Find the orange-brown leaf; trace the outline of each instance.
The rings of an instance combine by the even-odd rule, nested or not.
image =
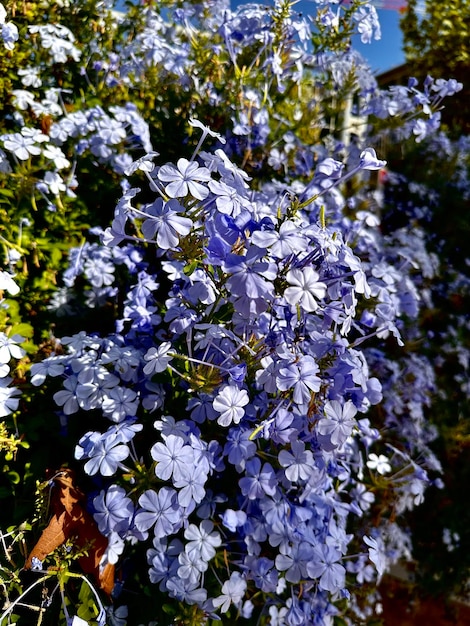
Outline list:
[[[31,552],[26,562],[25,566],[27,569],[31,567],[31,562],[33,557],[37,557],[39,560],[43,561],[47,555],[51,553],[66,541],[65,529],[64,525],[66,512],[64,511],[62,515],[58,517],[55,514],[50,520],[49,524],[43,532],[38,542]]]
[[[70,470],[63,470],[54,477],[54,488],[51,495],[51,506],[55,509],[61,510],[64,509],[72,516],[74,507],[78,503],[83,502],[84,498],[84,494],[75,486],[74,481],[75,477],[73,472]]]
[[[42,561],[58,547],[68,540],[72,540],[77,549],[86,553],[77,559],[84,573],[92,575],[100,588],[110,596],[114,585],[114,565],[108,564],[100,571],[100,562],[109,542],[100,532],[93,518],[85,509],[82,504],[84,497],[81,491],[75,485],[73,471],[66,469],[59,472],[54,476],[51,494],[51,501],[52,517],[41,535],[39,540],[30,553],[25,564],[26,569],[31,568],[33,558],[36,557]]]

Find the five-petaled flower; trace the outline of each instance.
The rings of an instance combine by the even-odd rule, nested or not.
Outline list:
[[[391,466],[388,457],[382,454],[378,455],[374,453],[370,453],[366,464],[368,468],[372,470],[376,470],[379,474],[384,475],[391,472]]]
[[[231,423],[238,424],[246,412],[244,408],[249,402],[249,397],[246,389],[240,389],[234,385],[225,385],[220,391],[213,402],[213,408],[220,414],[216,421],[222,426],[229,426]]]
[[[144,374],[150,376],[155,373],[159,373],[165,371],[173,357],[169,353],[172,348],[171,342],[164,342],[157,347],[151,347],[144,356],[144,360],[147,362],[143,369]]]
[[[294,268],[288,271],[286,275],[286,280],[291,286],[287,287],[284,292],[284,297],[289,304],[293,306],[299,305],[305,312],[313,312],[317,310],[319,306],[319,300],[325,297],[326,291],[326,284],[319,280],[319,275],[312,267],[308,266],[301,269]]]
[[[211,177],[210,171],[206,167],[201,167],[194,161],[191,162],[184,158],[179,158],[176,165],[169,164],[162,166],[157,173],[159,180],[166,183],[165,190],[166,194],[171,198],[180,198],[185,197],[190,194],[199,200],[206,198],[209,192],[207,186],[202,184],[210,181]]]

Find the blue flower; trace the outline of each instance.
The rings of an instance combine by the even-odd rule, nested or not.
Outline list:
[[[223,265],[224,269],[230,276],[227,282],[230,293],[236,296],[246,296],[251,299],[271,299],[273,292],[273,287],[271,282],[277,275],[276,267],[274,264],[259,260],[259,253],[256,248],[251,248],[247,256],[243,257],[233,254],[227,256]]]
[[[201,573],[207,570],[208,564],[199,557],[194,552],[190,554],[184,551],[179,554],[178,558],[179,566],[177,572],[178,576],[187,581],[198,586],[200,585]]]
[[[112,420],[116,422],[122,422],[127,417],[131,417],[136,414],[139,403],[139,398],[137,392],[129,388],[115,387],[109,393],[103,400],[102,407],[103,413]]]
[[[0,377],[0,418],[6,417],[18,409],[19,401],[18,396],[22,394],[19,389],[9,386],[12,381],[11,377]]]
[[[93,514],[95,520],[101,533],[108,535],[113,531],[118,532],[125,532],[130,526],[134,513],[134,506],[131,500],[127,497],[127,493],[124,488],[116,485],[111,485],[107,491],[102,491],[93,500],[94,513]]]
[[[23,161],[27,160],[32,156],[36,156],[42,153],[39,145],[37,145],[37,138],[33,135],[26,135],[23,133],[14,133],[10,135],[4,135],[0,138],[3,142],[4,148],[15,155],[19,159]]]
[[[197,128],[203,131],[202,138],[199,143],[200,145],[208,134],[210,137],[217,138],[222,144],[226,144],[226,139],[221,134],[211,130],[208,126],[204,125],[201,121],[196,118],[189,118],[188,122],[190,126]]]
[[[373,148],[366,148],[360,155],[360,162],[359,166],[363,169],[368,170],[377,170],[381,169],[386,166],[386,161],[377,159],[376,153]]]
[[[334,400],[326,403],[324,409],[326,417],[319,420],[317,425],[317,429],[320,434],[328,438],[335,447],[341,447],[346,441],[351,434],[356,424],[354,417],[357,411],[353,403],[349,400],[343,405],[338,401]]]
[[[13,50],[16,42],[19,38],[19,34],[16,25],[12,22],[5,22],[6,15],[6,11],[3,5],[4,4],[0,4],[0,36],[3,42],[4,46],[7,50]]]
[[[117,607],[107,607],[107,620],[110,626],[126,626],[127,622],[128,613],[128,609],[126,605],[122,605]]]
[[[6,364],[12,359],[20,359],[26,354],[25,350],[18,345],[19,344],[26,340],[19,335],[14,335],[9,337],[2,332],[0,332],[0,364]]]
[[[379,40],[381,37],[381,31],[380,24],[377,12],[373,5],[364,5],[366,6],[361,6],[353,13],[353,18],[358,24],[358,31],[360,34],[362,44],[368,44],[372,42],[372,39]]]
[[[73,414],[79,410],[79,405],[76,393],[76,390],[78,386],[78,376],[68,376],[63,384],[64,389],[54,393],[53,398],[57,405],[62,406],[62,410],[65,415]]]
[[[209,520],[203,520],[200,525],[190,524],[184,532],[184,536],[187,541],[185,551],[190,555],[194,555],[194,557],[201,560],[206,563],[213,559],[216,553],[216,549],[221,546],[222,542],[220,535],[217,531],[214,531],[214,524]]]
[[[155,373],[163,372],[167,369],[168,363],[172,360],[173,356],[168,354],[172,347],[170,342],[165,342],[156,348],[154,346],[148,350],[144,356],[144,360],[148,362],[143,369],[145,375],[150,376]]]
[[[164,438],[164,443],[158,442],[152,446],[151,451],[152,458],[156,461],[155,472],[156,476],[163,480],[167,480],[172,476],[175,481],[182,480],[184,483],[184,472],[188,466],[191,467],[194,462],[194,453],[190,445],[185,445],[183,437],[170,434]]]
[[[298,404],[307,404],[310,400],[313,392],[319,391],[321,384],[321,380],[318,374],[320,369],[313,358],[307,355],[302,357],[299,362],[292,363],[280,368],[276,379],[279,390],[285,391],[293,388],[293,400]]]
[[[261,462],[258,457],[254,457],[246,462],[246,470],[247,476],[240,479],[239,483],[242,494],[246,496],[250,499],[258,499],[266,494],[272,496],[276,492],[277,484],[277,480],[272,466],[268,463],[261,466]]]
[[[282,259],[294,253],[297,254],[307,248],[308,244],[308,240],[302,232],[298,224],[290,220],[282,221],[279,230],[265,230],[255,231],[252,235],[251,239],[254,244],[261,248],[269,248],[272,255],[277,258]]]
[[[234,533],[237,532],[237,529],[243,527],[246,523],[248,518],[246,513],[242,510],[234,510],[229,508],[225,510],[222,516],[222,522],[224,526]]]
[[[246,556],[245,563],[257,587],[263,591],[268,593],[272,593],[275,591],[278,584],[278,573],[275,567],[274,561],[265,557],[251,556]]]
[[[144,220],[141,226],[144,237],[150,240],[156,236],[156,242],[159,248],[166,250],[175,248],[179,242],[179,237],[188,235],[192,226],[192,220],[181,215],[185,208],[176,200],[171,200],[165,203],[161,198],[157,198],[153,204],[145,206],[145,211],[143,212]]]
[[[244,467],[246,460],[254,455],[256,451],[256,443],[250,439],[251,433],[251,429],[237,428],[231,428],[228,433],[224,447],[224,454],[228,456],[229,462],[235,466]]]
[[[216,196],[215,201],[218,212],[235,217],[240,214],[243,207],[247,207],[249,201],[242,196],[238,189],[220,181],[211,180],[208,185],[211,192]]]
[[[305,450],[305,444],[302,440],[292,441],[291,448],[291,452],[287,450],[280,450],[278,457],[280,465],[285,468],[285,474],[289,481],[296,482],[307,480],[311,475],[314,469],[314,462],[312,452],[309,450]]]
[[[167,487],[163,487],[157,492],[150,490],[146,491],[140,496],[138,501],[141,508],[137,512],[135,518],[135,525],[141,531],[146,531],[155,524],[154,532],[156,538],[162,538],[174,533],[181,523],[181,513],[180,508],[177,502],[177,495],[175,490]]]
[[[211,175],[208,169],[204,167],[200,167],[195,161],[191,162],[184,158],[179,158],[176,166],[169,164],[160,167],[157,173],[158,179],[163,182],[168,183],[165,187],[165,193],[171,198],[178,198],[187,196],[189,193],[197,199],[202,200],[207,197],[209,192],[207,187],[200,183],[207,182],[211,179]]]
[[[231,574],[230,579],[225,582],[222,587],[222,591],[221,595],[214,599],[213,603],[215,607],[220,607],[221,613],[225,613],[229,610],[231,603],[238,605],[241,601],[244,595],[246,588],[246,582],[240,573],[235,571]]]
[[[99,472],[104,476],[111,476],[115,474],[118,468],[122,466],[122,461],[126,459],[130,453],[128,446],[119,442],[116,438],[110,437],[102,438],[98,440],[86,454],[89,459],[85,464],[84,469],[87,474],[94,475]]]
[[[387,564],[387,559],[385,553],[385,549],[382,541],[376,538],[369,536],[364,536],[363,539],[365,544],[370,547],[368,549],[369,558],[374,563],[380,578],[385,571]]]
[[[184,579],[177,576],[171,576],[166,583],[166,589],[169,593],[170,596],[188,604],[196,604],[203,605],[207,598],[207,590],[199,586],[199,581],[193,582],[189,579]]]
[[[205,495],[205,483],[208,477],[197,466],[192,468],[185,467],[182,471],[180,477],[173,481],[175,487],[179,489],[178,494],[178,501],[181,506],[189,509],[191,507],[195,504],[199,504],[203,499]]]
[[[345,580],[346,571],[343,565],[339,563],[342,557],[341,552],[333,547],[325,545],[319,545],[314,548],[311,561],[307,565],[307,574],[313,578],[319,578],[319,587],[327,591],[334,592],[344,589],[346,583]]]
[[[285,572],[285,577],[288,582],[294,583],[298,583],[303,579],[308,578],[307,570],[308,564],[314,556],[313,548],[311,547],[309,543],[304,541],[287,547],[288,552],[278,554],[275,563],[278,570]]]
[[[74,297],[88,309],[106,303],[118,316],[114,332],[102,338],[83,332],[63,340],[63,351],[30,368],[33,387],[52,377],[64,386],[54,396],[63,417],[86,410],[88,417],[113,421],[105,432],[87,431],[75,447],[75,456],[97,483],[107,484],[94,499],[94,516],[109,542],[103,562],[115,563],[124,549],[139,556],[146,541],[149,578],[166,595],[199,608],[215,621],[214,611],[280,624],[321,626],[332,621],[347,597],[345,562],[352,581],[373,580],[367,554],[349,555],[353,530],[369,524],[382,483],[395,494],[397,511],[419,503],[429,478],[408,457],[412,453],[433,461],[422,435],[423,408],[434,389],[432,366],[419,356],[389,359],[383,340],[392,335],[412,338],[424,285],[417,269],[426,267],[424,279],[432,279],[435,267],[416,231],[383,236],[378,212],[357,210],[379,200],[380,190],[360,189],[366,171],[385,166],[363,139],[348,146],[323,139],[313,147],[285,124],[297,108],[279,113],[280,94],[298,93],[302,109],[304,85],[312,69],[310,22],[275,3],[273,10],[251,5],[216,12],[220,3],[210,0],[202,14],[183,7],[160,15],[158,5],[141,7],[142,19],[132,23],[124,16],[121,31],[134,36],[99,57],[95,47],[83,79],[100,81],[112,98],[116,85],[136,94],[148,83],[148,69],[156,79],[158,107],[163,111],[158,82],[185,98],[185,110],[216,110],[224,105],[224,87],[247,66],[242,86],[224,115],[230,127],[224,137],[193,118],[189,123],[203,133],[191,157],[158,167],[148,128],[133,102],[103,110],[97,99],[93,107],[47,83],[47,62],[19,74],[26,88],[11,93],[17,130],[1,137],[0,172],[40,167],[36,195],[70,195],[75,178],[68,168],[101,167],[120,180],[123,191],[110,228],[89,230],[106,245],[87,242],[71,251],[60,297]],[[339,58],[325,50],[316,77],[320,94],[325,81],[342,90],[354,66],[361,110],[379,117],[403,117],[402,137],[414,135],[420,140],[434,132],[440,117],[434,112],[442,97],[460,88],[458,83],[427,80],[421,92],[415,81],[382,94],[356,54],[349,52]],[[87,49],[64,27],[47,24],[33,27],[39,58],[76,59]],[[409,540],[382,518],[376,537],[364,539],[381,575],[389,563],[381,537],[399,554],[406,554]],[[20,358],[19,346],[0,336],[0,413],[18,408],[17,393],[7,375],[11,359]],[[319,10],[312,23],[322,38],[349,13],[335,1],[317,0]],[[378,34],[375,10],[361,6],[350,11],[363,39]],[[227,72],[206,74],[198,64],[208,50]],[[372,418],[355,419],[383,398],[380,429],[371,427]],[[370,472],[391,473],[392,461],[397,473],[369,490]],[[207,136],[226,142],[223,150],[200,152]],[[393,449],[393,460],[370,453],[371,445],[383,437],[382,450]],[[123,172],[148,184],[142,191],[121,178]],[[38,130],[37,121],[48,116],[53,120],[47,135]],[[0,272],[0,285],[18,291],[12,280]],[[236,163],[243,161],[256,173],[254,182]],[[149,153],[136,161],[132,153],[137,147]],[[311,113],[319,116],[324,103],[320,97]],[[381,349],[359,349],[371,339]],[[401,444],[390,448],[392,428]],[[57,208],[41,196],[42,208]],[[280,171],[270,180],[269,163]],[[11,269],[20,258],[8,254]],[[197,39],[201,55],[190,44]]]

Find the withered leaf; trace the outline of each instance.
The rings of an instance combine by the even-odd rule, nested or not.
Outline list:
[[[84,573],[93,576],[98,587],[104,591],[107,595],[111,594],[114,584],[114,565],[108,564],[100,571],[99,563],[108,545],[108,540],[100,532],[93,518],[84,507],[84,494],[75,486],[75,477],[73,471],[69,469],[63,469],[55,474],[52,482],[50,504],[52,515],[48,525],[43,531],[39,540],[30,553],[26,561],[25,568],[30,570],[34,556],[42,561],[57,548],[68,540],[72,541],[79,551],[87,552],[78,558],[78,562]]]

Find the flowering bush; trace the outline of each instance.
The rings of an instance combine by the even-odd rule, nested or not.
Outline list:
[[[56,490],[65,466],[73,466],[88,494],[87,508],[108,545],[93,575],[98,590],[85,578],[80,589],[72,587],[84,549],[94,553],[97,546],[79,544],[65,525],[62,547],[27,560],[38,579],[28,587],[10,570],[5,583],[7,602],[1,620],[18,611],[31,589],[57,575],[63,623],[125,624],[125,620],[196,625],[223,620],[265,624],[326,624],[363,622],[378,613],[377,581],[398,560],[411,557],[411,537],[399,517],[421,503],[427,485],[438,485],[439,462],[429,446],[437,434],[425,415],[437,382],[430,357],[420,350],[419,310],[432,304],[431,284],[438,271],[438,257],[428,250],[425,231],[417,224],[384,229],[380,219],[382,196],[378,175],[386,165],[371,145],[386,136],[424,140],[437,132],[441,99],[460,88],[455,82],[431,81],[381,93],[365,64],[347,45],[356,27],[365,42],[380,33],[373,5],[319,2],[311,20],[294,13],[288,1],[280,0],[271,9],[251,4],[233,10],[209,0],[203,3],[144,3],[112,18],[110,3],[64,3],[61,11],[45,2],[49,17],[24,15],[22,70],[11,90],[10,127],[1,134],[3,190],[14,180],[5,211],[16,198],[15,218],[3,237],[9,252],[0,285],[18,299],[7,303],[0,343],[2,417],[14,416],[33,449],[17,452],[18,465],[29,453],[21,494],[50,469]],[[91,525],[82,508],[72,509],[69,489],[56,516],[74,513]],[[40,539],[40,513],[31,507],[26,517]],[[117,572],[111,595],[101,580],[104,569]],[[3,541],[19,542],[27,527],[6,532]],[[11,64],[14,26],[3,36]],[[32,310],[40,322],[32,328],[23,321]],[[94,33],[78,29],[92,15]],[[51,588],[39,610],[54,600]]]
[[[412,220],[428,231],[427,246],[441,261],[431,287],[432,298],[421,316],[421,338],[420,351],[431,365],[437,391],[431,396],[431,405],[424,415],[438,427],[438,437],[432,445],[443,465],[443,489],[429,489],[422,505],[409,514],[409,523],[413,530],[413,555],[417,562],[416,577],[428,593],[466,596],[468,592],[470,565],[466,548],[467,507],[461,496],[468,474],[466,459],[468,447],[468,419],[469,381],[468,352],[470,341],[468,321],[465,312],[469,304],[467,247],[468,229],[465,216],[468,212],[469,189],[468,168],[468,138],[464,137],[452,142],[442,131],[422,144],[417,155],[415,146],[407,145],[404,157],[391,146],[387,152],[390,167],[401,174],[388,173],[385,188],[382,226],[387,231]],[[410,163],[418,160],[422,167],[410,169]],[[432,524],[428,520],[439,510]],[[452,217],[448,215],[452,206]]]

